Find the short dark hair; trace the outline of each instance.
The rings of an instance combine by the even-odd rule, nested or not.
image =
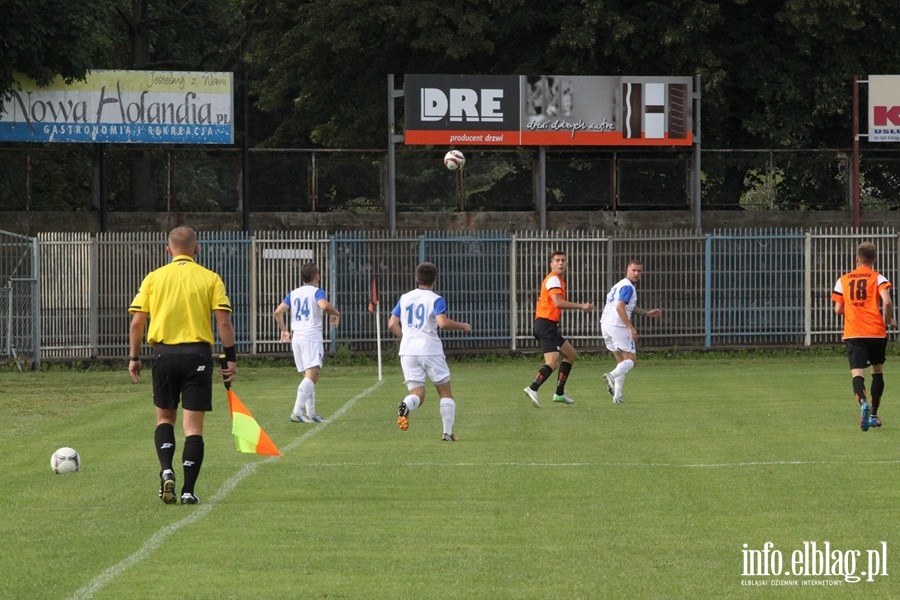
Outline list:
[[[553,251],[550,257],[551,262],[555,257],[560,256],[567,256],[566,252],[559,250],[555,250],[557,251]]]
[[[432,286],[436,280],[437,274],[437,267],[433,263],[427,262],[423,262],[417,266],[415,275],[416,277],[416,283],[420,285]]]
[[[319,274],[319,269],[315,263],[310,262],[304,264],[301,268],[301,279],[304,284],[311,283],[317,274]]]
[[[870,242],[864,242],[859,244],[857,251],[857,255],[864,264],[874,264],[877,254],[877,250],[875,244]]]

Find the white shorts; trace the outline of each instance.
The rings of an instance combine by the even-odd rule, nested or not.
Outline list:
[[[292,348],[295,362],[298,372],[303,372],[310,368],[322,366],[324,358],[324,346],[323,342],[311,342],[295,338],[292,341]]]
[[[610,352],[623,351],[636,354],[636,349],[634,341],[628,328],[624,327],[606,326],[602,326],[601,329],[605,344],[607,348]]]
[[[408,390],[425,386],[426,378],[436,385],[446,384],[451,380],[450,371],[444,355],[430,355],[426,356],[410,355],[404,355],[399,358]]]

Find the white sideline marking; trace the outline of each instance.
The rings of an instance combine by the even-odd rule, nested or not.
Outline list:
[[[866,465],[889,464],[900,464],[900,460],[889,461],[765,461],[757,462],[710,464],[687,464],[682,466],[689,468],[710,468],[733,467],[756,466],[809,465]]]
[[[211,499],[191,508],[191,514],[158,530],[135,552],[118,563],[107,568],[90,582],[78,590],[71,596],[71,600],[81,600],[90,598],[107,584],[129,568],[143,561],[159,548],[168,537],[182,528],[199,520],[213,509],[217,503],[224,499],[246,478],[255,472],[259,466],[278,460],[280,457],[272,456],[265,459],[246,464],[236,473],[223,483],[221,487]],[[380,381],[348,401],[326,421],[317,425],[292,442],[281,448],[283,455],[292,450],[325,428],[332,421],[343,415],[360,400],[382,385],[384,381]]]
[[[889,460],[885,461],[769,461],[701,464],[649,463],[579,462],[558,463],[512,462],[460,462],[452,463],[430,462],[415,462],[399,463],[392,461],[390,466],[449,467],[499,467],[497,466],[554,468],[565,467],[609,467],[632,468],[644,467],[659,468],[728,468],[766,466],[801,466],[824,465],[861,465],[900,464],[900,460]],[[358,467],[383,466],[388,463],[376,462],[320,462],[318,463],[307,463],[308,467]]]

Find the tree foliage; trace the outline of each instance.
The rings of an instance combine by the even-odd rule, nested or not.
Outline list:
[[[89,70],[104,69],[232,70],[237,68],[246,30],[239,0],[166,0],[151,2],[147,0],[92,0],[88,2],[72,2],[68,0],[6,0],[0,24],[0,97],[14,88],[16,74],[23,74],[43,85],[59,75],[66,81],[83,80]]]
[[[240,63],[245,29],[241,6],[237,0],[166,0],[150,2],[146,0],[126,0],[117,10],[122,27],[126,34],[131,51],[129,65],[120,65],[138,69],[214,71],[236,71]]]
[[[254,139],[263,144],[283,146],[384,147],[387,134],[387,74],[396,74],[398,87],[406,73],[540,74],[702,76],[704,147],[835,147],[849,144],[851,77],[900,71],[896,21],[882,0],[675,0],[663,1],[589,0],[509,0],[441,2],[434,0],[159,0],[93,0],[85,3],[62,0],[6,0],[0,26],[0,96],[11,89],[16,71],[43,83],[60,74],[66,80],[82,79],[88,69],[113,68],[240,71],[248,64],[253,88]]]
[[[254,86],[259,108],[276,116],[269,142],[276,145],[315,144],[334,146],[384,145],[387,119],[386,75],[412,73],[635,75],[702,75],[703,139],[706,147],[786,147],[847,146],[849,139],[852,76],[875,72],[897,72],[900,67],[895,21],[882,2],[874,0],[755,0],[640,2],[616,0],[550,0],[541,4],[519,0],[444,3],[431,0],[299,2],[257,0],[261,22],[250,57],[255,66]]]
[[[21,73],[43,85],[60,75],[68,82],[84,78],[87,69],[101,61],[109,53],[112,22],[110,17],[111,1],[99,0],[88,2],[70,2],[66,0],[6,0],[0,20],[0,97],[13,89],[15,73]]]

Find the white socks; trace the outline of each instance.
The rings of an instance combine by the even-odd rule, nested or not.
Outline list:
[[[453,398],[440,398],[439,409],[442,421],[444,434],[452,434],[455,420],[455,410],[456,406]],[[419,397],[412,393],[404,398],[403,402],[405,403],[408,411],[412,411],[419,407],[421,403]]]
[[[443,433],[448,435],[452,434],[454,421],[455,421],[455,401],[451,398],[442,398],[440,401],[440,412],[443,424]]]
[[[305,404],[305,395],[303,391],[302,381],[297,389],[296,398],[292,413],[297,416],[302,416]]]
[[[310,379],[304,377],[298,389],[302,392],[305,400],[306,416],[311,417],[316,415],[315,398],[315,383]]]
[[[625,377],[624,374],[614,379],[614,399],[621,400]]]
[[[297,389],[297,393],[293,413],[299,416],[304,415],[304,408],[306,416],[311,417],[316,415],[315,386],[311,379],[304,378],[299,385]]]
[[[411,394],[404,398],[404,402],[406,405],[408,410],[412,411],[416,409],[420,404],[419,397],[413,394]]]
[[[615,383],[614,390],[614,399],[622,399],[622,391],[624,384],[625,376],[634,366],[634,361],[630,359],[626,359],[617,365],[616,368],[609,373],[613,378]]]
[[[315,384],[311,379],[305,378],[301,383],[301,387],[305,387],[304,391],[306,398],[306,413],[308,417],[316,416],[316,401]]]
[[[630,359],[626,359],[618,364],[614,370],[609,373],[613,378],[617,378],[624,375],[634,367],[634,362]]]

